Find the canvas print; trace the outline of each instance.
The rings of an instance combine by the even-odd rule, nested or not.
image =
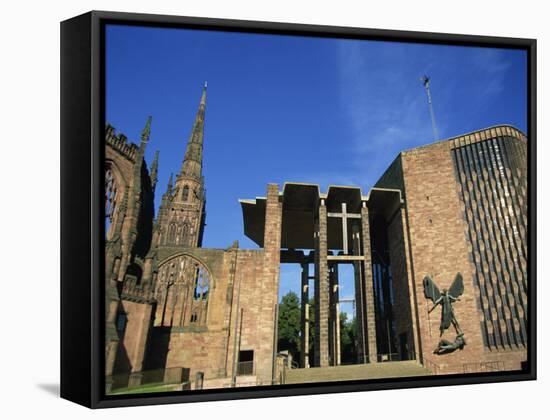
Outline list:
[[[528,164],[527,51],[519,49],[256,33],[116,24],[105,25],[105,229],[105,394],[110,395],[141,394],[352,381],[522,371],[528,364]]]

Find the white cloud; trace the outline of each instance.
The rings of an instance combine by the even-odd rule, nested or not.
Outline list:
[[[340,45],[341,103],[349,119],[351,140],[354,156],[351,169],[353,178],[363,185],[371,186],[389,165],[401,150],[408,148],[412,144],[431,141],[431,126],[426,99],[420,80],[420,75],[411,70],[410,55],[408,51],[409,46],[404,44],[394,44],[390,47],[381,43],[345,42]]]

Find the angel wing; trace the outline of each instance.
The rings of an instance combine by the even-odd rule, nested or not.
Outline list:
[[[464,291],[464,287],[463,278],[461,274],[462,273],[457,273],[457,274],[448,292],[448,294],[454,298],[458,298],[462,295]]]
[[[423,279],[424,291],[425,297],[432,300],[433,303],[435,304],[437,300],[441,297],[441,294],[439,290],[433,281],[429,276],[425,276],[424,281]]]

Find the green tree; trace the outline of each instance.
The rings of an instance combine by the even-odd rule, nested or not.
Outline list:
[[[341,362],[347,364],[352,363],[356,363],[357,359],[357,325],[355,317],[348,321],[346,312],[340,312],[340,332],[341,354]]]
[[[299,298],[296,293],[291,291],[283,296],[279,305],[278,314],[278,351],[288,350],[296,362],[299,362],[300,348],[300,336],[301,310]]]

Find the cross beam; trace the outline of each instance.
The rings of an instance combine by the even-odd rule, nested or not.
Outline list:
[[[335,213],[331,212],[327,213],[327,217],[338,217],[342,219],[342,224],[343,246],[343,251],[344,255],[348,255],[348,242],[347,223],[347,219],[351,218],[360,219],[362,214],[352,213],[347,213],[347,204],[342,202],[342,213]]]
[[[356,308],[356,299],[339,299],[338,303],[352,303],[353,313],[354,311],[354,317],[357,315],[355,314]]]

